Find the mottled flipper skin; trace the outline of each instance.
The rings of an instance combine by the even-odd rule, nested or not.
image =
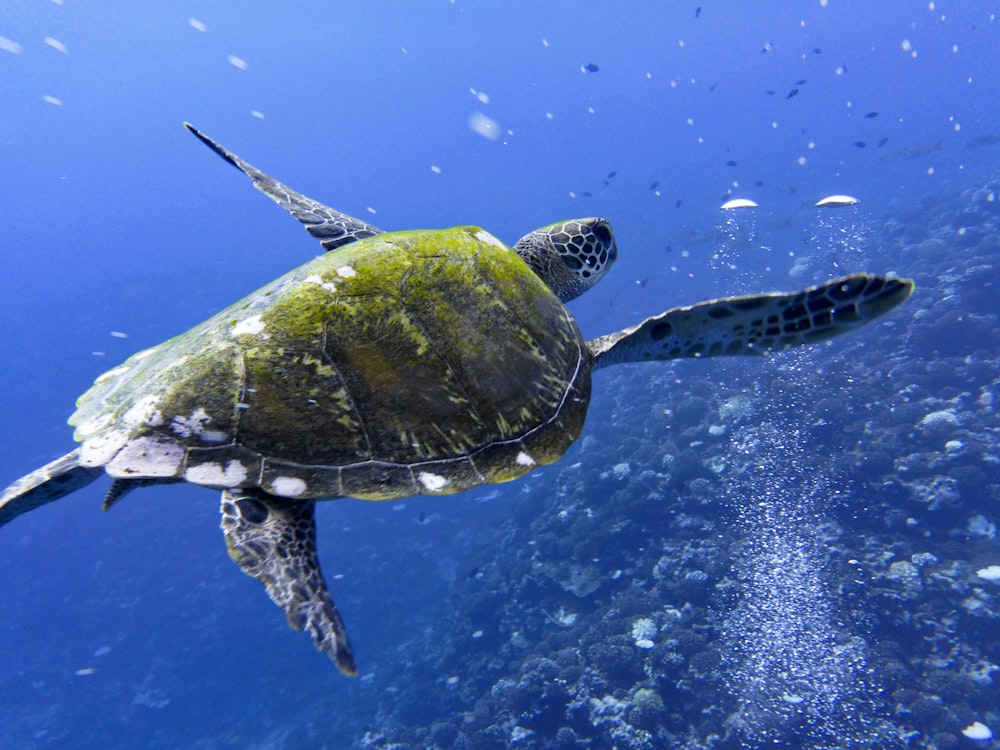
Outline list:
[[[328,654],[343,674],[354,677],[357,672],[347,633],[321,572],[316,551],[315,503],[311,501],[295,501],[284,498],[275,498],[259,490],[223,490],[221,504],[222,524],[230,556],[244,572],[263,583],[271,599],[285,611],[289,625],[296,630],[305,630],[311,635],[318,650]]]
[[[78,490],[94,481],[104,474],[103,468],[94,468],[84,467],[79,464],[79,448],[19,479],[7,487],[0,498],[0,527],[20,515]]]
[[[622,362],[668,360],[679,358],[736,355],[756,355],[831,338],[863,325],[895,308],[909,297],[915,287],[911,280],[865,274],[854,274],[797,292],[753,295],[708,301],[688,307],[676,308],[647,319],[638,325],[588,342],[588,347],[595,358],[594,369]]]
[[[185,122],[185,127],[222,158],[248,176],[256,187],[288,212],[306,227],[307,232],[320,241],[325,250],[329,251],[354,241],[382,233],[381,229],[329,207],[294,191],[226,149],[190,124]]]

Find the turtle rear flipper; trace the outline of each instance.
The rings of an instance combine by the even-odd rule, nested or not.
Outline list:
[[[824,340],[856,328],[890,311],[907,299],[915,287],[911,280],[865,274],[854,274],[797,292],[742,296],[704,302],[688,307],[676,308],[647,319],[638,325],[587,342],[595,359],[594,369],[621,362],[667,360],[688,357],[763,354],[767,352]]]
[[[223,159],[247,175],[252,181],[255,187],[264,193],[304,225],[308,233],[320,241],[325,250],[329,251],[353,241],[383,233],[380,229],[361,220],[338,211],[296,192],[229,151],[189,123],[184,122],[186,128]]]
[[[221,504],[222,522],[230,557],[249,575],[263,583],[271,599],[284,610],[290,626],[296,630],[307,630],[312,636],[317,649],[328,654],[343,674],[354,677],[357,671],[345,628],[323,578],[316,553],[315,502],[273,497],[257,489],[223,491]]]
[[[91,483],[104,473],[103,468],[93,468],[80,465],[79,460],[80,451],[77,449],[19,479],[6,488],[0,498],[0,527],[17,516],[67,495]]]

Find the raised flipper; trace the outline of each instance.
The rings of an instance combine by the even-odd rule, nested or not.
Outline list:
[[[221,503],[222,523],[230,557],[249,575],[263,583],[271,599],[285,611],[289,625],[296,630],[307,630],[312,636],[317,649],[328,654],[344,675],[356,676],[356,668],[345,628],[323,578],[316,553],[315,502],[272,497],[258,489],[245,490],[223,490]]]
[[[79,462],[79,448],[19,479],[6,488],[0,498],[0,527],[17,516],[67,495],[91,483],[104,473],[104,469],[81,466]]]
[[[254,167],[226,149],[185,121],[185,127],[222,158],[240,170],[252,180],[255,187],[266,194],[306,227],[309,234],[318,239],[324,248],[328,251],[363,238],[381,234],[382,230],[359,219],[352,217],[302,195]]]
[[[707,301],[692,306],[673,309],[648,319],[636,326],[589,341],[588,346],[595,358],[595,369],[620,362],[666,360],[679,358],[733,355],[759,355],[769,351],[820,341],[856,328],[893,309],[908,298],[914,287],[912,280],[862,274],[837,279],[799,292],[755,295]]]

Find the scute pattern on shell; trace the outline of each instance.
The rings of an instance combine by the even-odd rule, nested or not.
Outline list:
[[[392,233],[362,240],[312,260],[176,338],[133,357],[82,395],[72,419],[85,453],[114,468],[114,476],[174,478],[217,487],[258,487],[272,494],[303,499],[344,496],[378,499],[457,492],[480,484],[515,479],[536,465],[556,461],[581,432],[590,393],[590,358],[575,322],[560,301],[511,250],[474,226],[447,230]],[[149,444],[175,443],[184,455],[167,466],[139,450],[127,461],[129,446]],[[127,447],[99,453],[86,447],[107,444],[110,435]]]

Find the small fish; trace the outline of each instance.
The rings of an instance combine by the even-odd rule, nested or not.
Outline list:
[[[424,524],[427,520],[427,518],[426,513],[422,512],[419,515],[418,521],[420,524]]]
[[[694,18],[695,17],[696,19],[700,18],[701,13],[702,9],[699,5],[696,9]]]
[[[786,95],[786,99],[790,99],[796,96],[799,92],[799,88],[794,88]]]
[[[672,245],[669,244],[665,246],[665,251],[669,253],[674,251]]]
[[[717,88],[718,84],[719,83],[714,83],[709,87],[709,91],[712,92]]]
[[[649,186],[649,190],[656,190],[660,184],[660,182],[659,181],[655,181]]]
[[[755,186],[758,187],[763,187],[764,185],[765,184],[763,180],[758,180],[755,182]]]
[[[587,197],[587,198],[592,197],[592,193],[588,191],[581,192],[582,196]],[[604,183],[607,184],[607,182]]]
[[[807,83],[807,79],[799,79],[795,84],[795,86],[802,86],[806,84]]]
[[[888,162],[906,159],[921,157],[936,151],[943,150],[945,145],[940,141],[934,144],[928,144],[889,153],[880,157],[880,162]]]
[[[589,73],[597,73],[600,69],[595,63],[589,63],[581,68],[583,71]]]
[[[617,174],[617,171],[613,171],[609,172],[606,179],[611,180],[609,179],[613,179]]]
[[[993,134],[988,134],[971,139],[964,144],[964,149],[974,149],[988,147],[1000,143],[1000,136]]]
[[[773,90],[770,89],[765,91],[766,95],[771,96],[775,95],[777,93]]]
[[[818,48],[813,48],[812,52],[815,54],[822,54],[822,48],[820,48],[816,47]]]
[[[683,205],[683,201],[682,199],[678,199],[675,203],[675,207],[678,208],[682,206]]]
[[[868,143],[862,140],[859,140],[854,143],[855,146],[859,148],[866,148]]]
[[[638,281],[637,279],[636,284],[642,288],[645,288],[648,284],[649,279],[648,278],[644,278],[639,280]]]
[[[878,117],[879,113],[880,112],[874,111],[870,112],[868,112],[865,116],[865,118],[872,119]]]
[[[727,166],[733,167],[738,165],[738,162],[735,160],[728,160],[726,163]]]
[[[877,148],[881,148],[888,142],[889,138],[890,137],[882,137],[878,142]]]
[[[770,42],[767,43],[765,43],[761,51],[761,53],[766,53],[771,51],[774,45]]]
[[[468,576],[470,579],[478,577],[480,572],[479,568],[475,567],[474,567],[469,571]]]

